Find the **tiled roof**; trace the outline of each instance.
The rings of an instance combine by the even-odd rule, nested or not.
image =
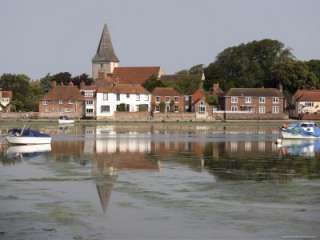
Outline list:
[[[180,96],[182,95],[173,88],[158,87],[153,90],[152,95],[157,96]]]
[[[83,100],[83,98],[78,88],[78,87],[71,85],[58,85],[54,87],[41,99],[44,100]]]
[[[274,97],[272,96],[279,97],[283,97],[283,95],[279,89],[273,88],[232,88],[228,90],[228,92],[224,95],[227,96],[257,96]]]
[[[111,38],[107,25],[105,23],[103,30],[98,47],[95,55],[92,60],[93,63],[108,62],[119,62],[119,60],[114,51],[112,43]]]
[[[114,69],[113,76],[117,78],[118,78],[120,83],[141,84],[143,84],[149,78],[153,75],[159,76],[160,72],[160,67],[156,66],[152,66],[150,67],[117,67]]]
[[[142,94],[149,94],[149,92],[139,84],[123,84],[119,83],[121,84],[111,84],[99,87],[98,88],[97,92],[116,93],[123,93]]]
[[[12,98],[12,91],[0,91],[0,97],[7,98]]]
[[[297,100],[295,101],[320,101],[320,90],[309,90],[304,89],[300,90],[296,90],[298,91],[294,94],[294,98]]]
[[[196,103],[204,97],[205,97],[205,94],[203,90],[199,89],[197,90],[193,93],[192,98],[193,103]]]

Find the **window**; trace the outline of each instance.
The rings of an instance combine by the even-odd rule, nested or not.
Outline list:
[[[273,101],[272,99],[273,104],[275,104],[279,103],[279,97],[273,97]]]
[[[174,106],[174,111],[177,112],[179,111],[179,109],[177,105]]]
[[[145,97],[145,101],[149,101],[149,95],[146,94]]]
[[[160,102],[160,96],[156,96],[156,102]]]
[[[93,113],[93,109],[86,109],[86,113],[88,114],[92,114]]]
[[[106,101],[108,100],[108,93],[103,93],[103,100]]]
[[[236,105],[232,105],[231,107],[231,111],[235,111],[233,112],[238,111],[238,107]]]
[[[110,112],[110,106],[108,105],[102,105],[101,108],[101,113]]]
[[[307,107],[313,107],[314,106],[314,102],[305,102],[304,106]]]
[[[140,101],[140,94],[136,94],[136,101]]]
[[[260,104],[264,104],[265,102],[265,97],[259,97],[259,102]]]
[[[246,96],[245,99],[245,103],[248,104],[252,103],[252,98],[250,96]]]
[[[199,107],[199,113],[205,113],[206,111],[206,107],[204,102],[202,101],[201,100]]]
[[[128,92],[126,95],[127,98],[130,98],[130,94]]]
[[[117,93],[117,101],[120,101],[120,93]]]
[[[73,104],[73,102],[74,101],[70,100],[69,99],[68,104]]]
[[[93,95],[94,95],[92,91],[85,91],[84,94],[85,97],[93,97]]]
[[[177,96],[175,96],[174,99],[175,102],[179,102],[179,97]]]
[[[63,100],[59,100],[59,104],[63,104]]]
[[[93,100],[86,100],[86,105],[93,105]]]
[[[231,97],[231,103],[237,103],[238,101],[238,97]]]
[[[160,106],[158,105],[156,105],[156,107],[155,111],[158,112],[160,111]]]
[[[265,106],[259,106],[259,113],[260,113],[264,114],[265,112]]]
[[[44,100],[43,103],[43,105],[48,105],[48,101],[46,100]]]
[[[165,99],[166,102],[170,102],[170,97],[168,96],[166,96]]]
[[[277,114],[275,113],[279,113],[279,106],[272,106],[272,113]]]

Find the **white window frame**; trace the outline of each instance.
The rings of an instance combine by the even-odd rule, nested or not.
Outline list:
[[[86,100],[86,105],[93,105],[93,100]]]
[[[259,97],[259,104],[265,104],[266,100],[266,98],[264,97]]]
[[[238,103],[238,97],[234,96],[232,96],[231,99],[231,103]]]
[[[165,98],[165,102],[169,103],[170,101],[170,96],[166,96]]]
[[[48,101],[46,100],[44,100],[43,103],[43,105],[48,105]]]
[[[179,102],[179,96],[175,96],[174,99],[174,100],[176,103]]]
[[[237,112],[238,110],[238,106],[236,105],[231,105],[231,111],[233,112]]]
[[[62,105],[63,104],[63,100],[59,100],[59,104]]]
[[[178,105],[174,105],[174,112],[179,112],[179,106]]]
[[[265,106],[261,106],[260,104],[258,111],[259,111],[259,114],[265,114],[266,113],[265,110]],[[262,109],[263,109],[263,110],[262,111]]]
[[[205,113],[206,111],[206,106],[204,102],[202,100],[199,105],[199,113]]]
[[[245,103],[247,104],[251,104],[252,102],[252,97],[250,96],[245,96]]]
[[[305,107],[313,107],[314,106],[314,102],[310,101],[306,101],[304,104]]]
[[[103,93],[103,99],[104,101],[108,101],[108,93]]]
[[[274,114],[278,114],[280,111],[280,107],[277,105],[273,106],[272,107],[272,113]]]
[[[160,101],[160,96],[156,96],[156,102],[159,103]]]
[[[149,95],[147,93],[145,96],[145,101],[149,101]]]
[[[273,97],[272,100],[273,105],[274,104],[278,104],[280,101],[279,97]]]
[[[140,94],[136,94],[136,101],[140,101]]]
[[[158,112],[160,112],[160,106],[158,105],[156,105],[155,111]]]

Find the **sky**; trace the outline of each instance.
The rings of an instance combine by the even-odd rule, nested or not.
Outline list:
[[[97,48],[103,25],[107,23],[110,31],[115,51],[120,61],[120,66],[161,66],[166,73],[173,73],[200,63],[206,65],[214,61],[218,53],[227,47],[265,38],[269,38],[279,40],[292,49],[294,55],[300,60],[320,59],[320,1],[315,0],[197,0],[59,0],[0,0],[0,75],[4,73],[25,73],[33,79],[39,79],[49,73],[53,74],[67,71],[75,75],[83,73],[91,74],[91,60]]]

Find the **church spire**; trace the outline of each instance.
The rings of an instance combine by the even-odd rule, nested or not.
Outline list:
[[[112,43],[110,34],[108,29],[107,24],[104,24],[104,28],[103,29],[98,47],[95,55],[92,60],[92,63],[101,63],[114,62],[118,63],[120,61],[119,60],[114,51]]]

